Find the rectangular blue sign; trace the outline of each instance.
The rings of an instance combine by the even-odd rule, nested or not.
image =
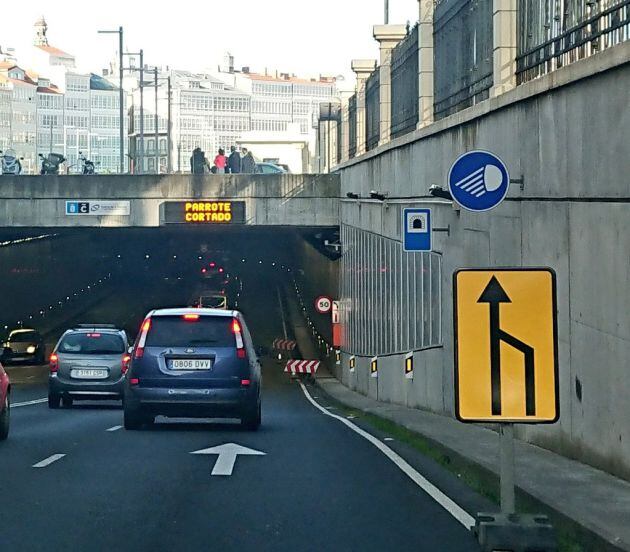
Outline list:
[[[403,209],[403,250],[408,252],[425,251],[431,251],[432,247],[431,209],[411,208]]]

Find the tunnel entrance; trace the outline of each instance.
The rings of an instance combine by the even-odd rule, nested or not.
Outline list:
[[[133,336],[146,312],[153,308],[192,306],[208,300],[232,309],[257,311],[251,314],[259,319],[258,328],[265,343],[278,335],[267,334],[265,318],[278,316],[278,306],[286,292],[298,280],[307,293],[337,295],[337,262],[339,252],[328,244],[338,243],[338,228],[252,227],[203,227],[169,226],[156,228],[123,228],[29,229],[0,231],[0,325],[4,334],[18,327],[32,327],[44,333],[52,343],[68,325],[80,322],[114,323],[124,328]],[[245,304],[242,297],[246,292],[249,299]]]

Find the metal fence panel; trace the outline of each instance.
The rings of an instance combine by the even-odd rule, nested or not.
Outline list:
[[[489,91],[493,83],[493,17],[492,10],[493,2],[489,0],[437,0],[434,16],[434,119],[440,119],[489,98]]]
[[[602,50],[628,40],[630,36],[630,0],[519,0],[518,7],[517,41],[517,84],[523,83]]]
[[[357,95],[355,94],[350,97],[349,102],[348,112],[349,138],[349,149],[348,154],[350,158],[355,157],[357,150]]]
[[[419,84],[418,73],[418,25],[416,25],[407,37],[392,50],[391,69],[391,137],[395,138],[408,133],[416,129],[418,121]]]
[[[380,138],[380,69],[378,66],[367,80],[366,85],[366,149],[370,150],[378,146]]]

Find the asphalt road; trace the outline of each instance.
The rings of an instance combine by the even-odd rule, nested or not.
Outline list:
[[[119,403],[80,403],[71,409],[49,410],[45,403],[17,405],[47,397],[45,384],[20,385],[14,389],[11,436],[0,448],[0,551],[62,550],[185,551],[208,550],[321,550],[470,551],[478,549],[469,531],[433,498],[418,487],[393,461],[362,436],[334,418],[327,416],[308,401],[302,387],[282,373],[282,367],[270,357],[263,364],[263,427],[257,432],[247,432],[230,423],[172,421],[160,417],[154,428],[135,432],[122,430],[122,412]],[[282,335],[282,324],[272,278],[258,275],[246,283],[241,302],[255,339],[268,343],[269,337]],[[148,304],[178,301],[176,288],[156,287],[152,293],[121,294],[120,301],[110,301],[99,314],[121,324],[143,315]],[[218,456],[190,454],[197,451],[231,442],[265,454],[257,456],[238,456],[231,476],[210,475]],[[447,480],[450,476],[432,468],[431,478]],[[457,495],[457,484],[445,485]]]

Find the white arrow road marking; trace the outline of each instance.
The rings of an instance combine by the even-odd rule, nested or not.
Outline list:
[[[237,456],[242,455],[258,456],[266,454],[256,450],[247,448],[234,443],[227,443],[222,445],[193,452],[190,454],[203,455],[219,455],[211,473],[212,476],[228,476],[232,475]]]
[[[55,454],[37,463],[32,466],[34,468],[41,468],[46,467],[55,462],[66,456],[65,454]]]
[[[113,432],[122,429],[123,426],[119,425],[118,425],[111,427],[106,430],[108,432]]]
[[[16,403],[11,403],[11,408],[14,408],[39,404],[47,402],[48,398],[44,398],[40,399],[35,400]]]
[[[300,385],[304,394],[311,404],[323,413],[342,422],[350,429],[370,442],[384,454],[404,473],[416,484],[452,515],[456,520],[469,530],[475,525],[475,518],[463,509],[456,503],[431,483],[418,472],[398,454],[378,439],[352,422],[340,416],[330,412],[313,400],[307,389],[302,382],[298,382]]]

